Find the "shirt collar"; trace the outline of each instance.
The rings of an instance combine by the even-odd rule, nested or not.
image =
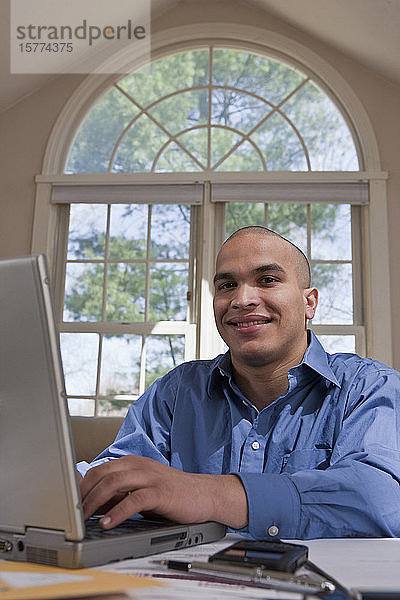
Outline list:
[[[209,381],[208,388],[208,392],[211,397],[213,389],[221,379],[221,377],[228,377],[230,382],[232,377],[232,372],[230,354],[229,350],[224,354],[218,355],[213,361],[211,368]]]
[[[340,388],[341,386],[329,364],[327,354],[323,347],[313,332],[309,330],[308,335],[309,344],[302,360],[300,364],[295,368],[299,368],[302,364],[306,365],[313,370],[335,385]],[[211,392],[213,387],[216,383],[218,376],[227,376],[230,382],[232,377],[232,372],[230,354],[229,350],[224,354],[217,356],[212,367],[209,385],[209,392]]]
[[[340,388],[341,386],[328,362],[328,355],[319,341],[313,332],[309,330],[308,333],[308,337],[309,343],[301,364],[304,364],[311,368],[333,384]]]

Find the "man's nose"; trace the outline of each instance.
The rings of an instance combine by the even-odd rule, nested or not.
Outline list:
[[[232,301],[232,306],[235,308],[240,308],[250,306],[257,306],[260,302],[258,294],[256,288],[250,285],[246,284],[242,284],[237,287],[235,295]]]

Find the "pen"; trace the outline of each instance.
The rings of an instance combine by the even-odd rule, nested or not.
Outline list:
[[[271,588],[277,590],[305,594],[317,594],[324,593],[329,594],[335,592],[335,586],[329,581],[312,581],[306,577],[266,570],[261,567],[247,567],[236,565],[195,561],[188,562],[175,560],[163,560],[154,562],[165,565],[169,569],[187,572],[196,575],[211,577],[216,579],[238,583],[249,584],[259,587]]]

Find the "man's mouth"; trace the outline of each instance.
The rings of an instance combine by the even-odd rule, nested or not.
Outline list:
[[[228,324],[240,328],[246,328],[258,325],[267,324],[271,322],[271,319],[267,318],[263,319],[259,319],[247,321],[232,320],[228,321]]]

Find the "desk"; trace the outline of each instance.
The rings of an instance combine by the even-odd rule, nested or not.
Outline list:
[[[360,539],[351,539],[327,539],[313,540],[305,542],[309,549],[309,558],[346,586],[357,589],[362,592],[367,591],[397,592],[400,599],[400,538]]]
[[[201,581],[187,573],[183,573],[170,570],[158,562],[163,558],[181,560],[188,562],[194,560],[207,561],[209,556],[240,539],[238,535],[228,535],[222,540],[213,543],[138,559],[133,559],[112,563],[98,568],[104,573],[98,573],[98,578],[103,577],[103,585],[96,589],[105,590],[107,584],[109,590],[123,589],[126,587],[125,574],[147,576],[147,582],[161,582],[165,585],[150,585],[146,587],[135,587],[122,594],[104,593],[100,596],[91,596],[92,600],[278,600],[302,600],[302,595],[285,593],[242,585],[211,581]],[[347,587],[363,592],[375,592],[396,593],[392,598],[400,598],[400,539],[322,539],[299,543],[308,545],[310,560]],[[110,576],[112,572],[120,574],[116,585]],[[79,586],[74,593],[84,593],[84,589]],[[95,575],[96,570],[90,570],[89,576]],[[68,574],[74,575],[76,571],[72,570]],[[64,591],[63,598],[69,597]],[[23,569],[23,563],[18,563]],[[37,571],[44,568],[40,566]],[[39,597],[37,592],[34,597]]]
[[[348,587],[364,591],[372,591],[399,592],[398,598],[400,598],[400,539],[324,539],[298,542],[308,546],[310,560]],[[281,595],[264,590],[219,584],[194,583],[183,579],[164,579],[166,586],[162,588],[148,588],[141,590],[131,590],[125,597],[137,600],[224,600],[250,600],[273,598],[289,598],[288,594]],[[163,554],[163,557],[176,558],[183,560],[207,560],[209,555],[238,540],[240,536],[228,535],[225,539],[218,542],[176,552]],[[143,559],[129,560],[104,567],[108,570],[136,574],[144,574],[153,576],[160,572],[160,567],[153,562],[161,556],[156,556]]]

